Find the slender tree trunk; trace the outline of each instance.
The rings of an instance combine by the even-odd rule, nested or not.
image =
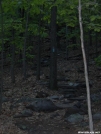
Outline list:
[[[55,6],[54,5],[51,9],[51,60],[50,64],[51,62],[50,69],[50,89],[53,90],[57,90],[57,48],[56,33],[56,25],[57,11],[57,7]]]
[[[93,124],[92,115],[91,106],[90,93],[89,81],[88,77],[87,64],[85,52],[84,45],[83,29],[82,22],[81,8],[81,0],[79,0],[79,22],[80,26],[81,38],[81,45],[83,57],[84,63],[85,79],[86,81],[87,95],[87,100],[88,108],[89,122],[89,127],[91,132],[93,133]]]
[[[92,31],[90,29],[89,34],[89,45],[92,46]]]
[[[1,66],[0,71],[0,113],[1,115],[2,105],[2,98],[3,84],[3,54],[4,46],[4,42],[3,37],[4,39],[4,33],[3,20],[3,12],[2,5],[2,1],[0,0],[0,5],[1,19],[1,41],[2,45],[1,43],[2,50],[1,53],[1,57],[0,68]]]
[[[41,39],[40,35],[41,25],[41,19],[42,15],[40,10],[39,21],[39,31],[38,40],[37,53],[37,72],[36,79],[39,80],[40,80],[40,74],[41,60]]]
[[[95,47],[96,47],[95,49],[96,53],[95,51],[96,55],[97,58],[98,54],[98,33],[96,31],[95,40]]]
[[[24,44],[23,51],[23,75],[25,80],[27,77],[27,65],[26,62],[27,64],[26,59],[26,48],[27,42],[27,38],[28,34],[27,36],[28,32],[28,26],[29,12],[29,7],[28,7],[26,15],[26,21],[25,34]]]
[[[66,59],[68,59],[68,54],[69,56],[68,51],[69,53],[68,48],[68,28],[66,24]]]
[[[12,83],[15,83],[15,75],[14,71],[15,61],[15,50],[14,37],[14,28],[12,31],[12,41],[13,43],[11,45],[11,79]]]

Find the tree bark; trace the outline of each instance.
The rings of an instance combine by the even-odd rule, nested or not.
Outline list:
[[[10,47],[11,47],[11,82],[14,83],[15,83],[15,75],[14,71],[15,63],[15,50],[14,37],[14,28],[12,31],[12,42],[13,42]]]
[[[96,55],[96,59],[98,55],[98,33],[96,31],[95,40],[95,48],[96,46],[95,50],[96,52],[95,51]]]
[[[87,99],[88,109],[89,123],[90,132],[94,133],[93,132],[93,124],[92,115],[91,106],[90,93],[90,89],[88,75],[87,64],[85,52],[84,45],[83,29],[82,22],[81,8],[81,0],[79,0],[79,22],[80,26],[81,38],[81,45],[83,57],[84,65],[85,78],[86,82],[87,94]]]
[[[27,36],[28,32],[28,27],[29,13],[29,7],[28,7],[26,15],[26,20],[25,33],[24,45],[23,50],[23,75],[25,80],[27,77],[27,65],[26,62],[27,64],[26,59],[26,50],[27,38],[28,34]]]
[[[53,90],[57,90],[57,47],[56,34],[57,36],[56,29],[56,25],[57,11],[57,7],[55,6],[54,5],[51,9],[51,55],[50,70],[50,89]]]
[[[66,24],[66,58],[67,60],[69,55],[68,46],[68,28]]]
[[[4,42],[3,37],[4,39],[4,33],[3,20],[3,12],[2,5],[2,1],[0,1],[0,5],[1,17],[1,44],[2,42],[1,46],[2,50],[1,53],[1,57],[0,70],[0,113],[1,115],[2,105],[2,98],[3,84],[3,54],[4,46]]]
[[[42,15],[40,10],[40,15],[39,15],[39,35],[38,35],[38,46],[37,46],[37,75],[36,75],[36,78],[37,80],[40,80],[40,67],[41,67],[41,35],[40,35],[40,30],[41,30],[41,18],[42,18]],[[41,9],[40,9],[41,10]]]

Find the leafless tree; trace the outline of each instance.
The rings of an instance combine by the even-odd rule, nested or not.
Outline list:
[[[85,78],[86,82],[87,94],[87,98],[88,110],[89,120],[89,124],[90,132],[94,133],[93,132],[93,124],[92,115],[91,106],[90,93],[89,79],[88,76],[87,63],[85,51],[84,44],[83,30],[82,21],[81,8],[81,0],[79,0],[79,9],[78,7],[79,15],[79,23],[80,27],[81,39],[81,45],[83,58],[84,64]]]

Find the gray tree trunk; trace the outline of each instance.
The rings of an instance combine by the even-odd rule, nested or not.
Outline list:
[[[81,0],[79,0],[79,22],[80,26],[81,38],[81,45],[83,57],[84,64],[85,78],[86,82],[87,94],[87,98],[88,110],[89,122],[89,126],[91,134],[93,134],[93,124],[92,115],[91,106],[90,93],[90,89],[88,76],[87,63],[85,52],[84,43],[83,29],[82,22],[81,8]]]

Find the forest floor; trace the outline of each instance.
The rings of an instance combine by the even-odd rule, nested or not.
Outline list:
[[[76,123],[71,123],[65,120],[64,116],[66,112],[65,108],[61,110],[59,109],[55,111],[51,112],[47,112],[39,111],[41,112],[33,111],[32,116],[28,117],[19,117],[15,118],[14,116],[20,113],[25,109],[26,104],[22,103],[20,103],[16,106],[13,108],[11,108],[12,104],[16,101],[23,97],[25,97],[36,98],[37,94],[42,91],[48,94],[48,96],[56,96],[63,97],[63,101],[67,101],[69,97],[65,97],[64,99],[64,95],[59,93],[59,91],[51,91],[44,83],[48,81],[49,73],[49,67],[42,67],[41,70],[41,79],[40,81],[36,81],[35,70],[28,70],[28,76],[27,80],[23,81],[22,76],[22,72],[21,68],[16,68],[15,75],[16,73],[16,80],[15,84],[11,84],[11,79],[9,73],[9,69],[7,68],[4,69],[4,90],[3,94],[4,96],[4,100],[2,106],[2,113],[0,116],[0,134],[78,134],[79,131],[89,131],[88,120],[88,116],[86,113],[84,116],[84,120]],[[68,83],[69,82],[74,83],[78,82],[85,81],[83,64],[82,55],[79,55],[78,51],[74,50],[71,55],[71,52],[68,56],[73,57],[68,60],[64,59],[65,55],[64,52],[60,51],[58,57],[57,68],[58,66],[58,78],[65,78],[69,80],[67,81],[59,81],[58,84],[63,85]],[[91,94],[96,93],[94,94],[98,93],[100,96],[101,86],[101,68],[96,66],[95,61],[90,56],[89,67],[89,80],[92,84],[91,90]],[[101,100],[97,100],[99,101],[93,101],[92,104],[92,112],[95,113],[101,113]],[[99,133],[101,130],[101,119],[98,119],[93,121],[94,125],[94,131]],[[58,102],[58,100],[55,100],[54,103]],[[83,95],[79,93],[79,96]],[[82,90],[82,88],[78,90]],[[86,123],[86,125],[82,124]],[[72,110],[71,113],[72,115]]]

